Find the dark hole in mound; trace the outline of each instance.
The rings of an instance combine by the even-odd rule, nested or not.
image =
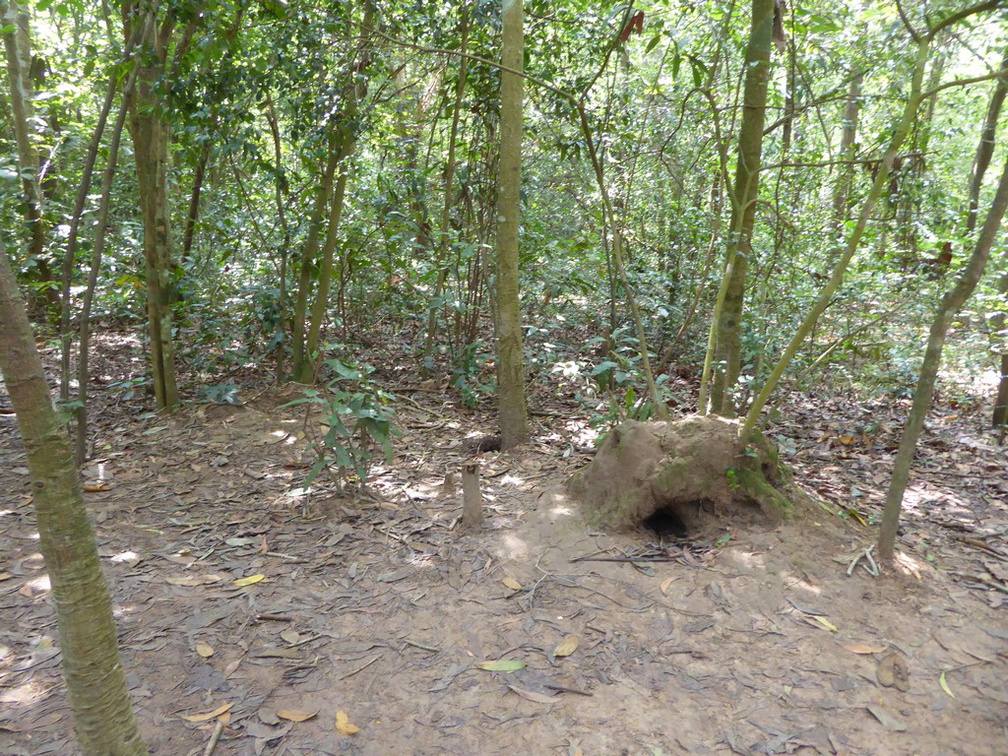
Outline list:
[[[687,526],[679,514],[674,508],[666,506],[659,508],[641,522],[643,527],[662,537],[673,537],[680,538],[689,535]]]

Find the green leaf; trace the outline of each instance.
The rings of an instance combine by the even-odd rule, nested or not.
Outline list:
[[[476,665],[480,668],[487,671],[514,672],[525,668],[526,664],[524,661],[516,660],[497,660],[495,661],[489,661],[481,662]]]

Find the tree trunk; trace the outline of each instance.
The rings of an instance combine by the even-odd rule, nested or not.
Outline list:
[[[969,234],[975,229],[978,214],[979,198],[984,176],[992,158],[994,150],[996,130],[1002,107],[1008,92],[1008,48],[1006,48],[1001,65],[1001,73],[991,97],[982,129],[980,141],[971,170],[966,229]]]
[[[294,346],[294,379],[301,383],[311,383],[315,380],[316,353],[327,308],[332,272],[332,266],[348,177],[347,165],[356,145],[360,103],[367,91],[364,75],[370,63],[371,53],[368,36],[372,30],[374,7],[371,0],[364,0],[364,12],[361,24],[361,40],[355,57],[346,73],[347,82],[343,90],[343,109],[335,119],[328,141],[329,156],[324,183],[317,202],[302,267],[295,313]],[[320,225],[328,206],[327,230],[318,265],[318,284],[309,314],[310,265],[314,265],[314,258],[317,253]],[[332,187],[334,176],[336,181],[334,191]]]
[[[6,65],[9,83],[12,121],[18,153],[18,165],[25,197],[24,217],[29,229],[28,258],[32,260],[37,271],[36,280],[45,287],[41,301],[50,307],[49,318],[57,318],[60,302],[58,286],[45,255],[47,228],[43,211],[43,197],[39,177],[39,156],[33,144],[29,125],[35,116],[32,104],[33,89],[30,78],[31,53],[28,15],[16,1],[0,0],[0,17],[7,30],[3,35],[6,55]]]
[[[88,427],[87,396],[90,379],[89,373],[90,317],[93,300],[102,261],[112,193],[112,184],[116,172],[118,155],[128,108],[128,104],[124,101],[113,126],[108,148],[108,160],[103,178],[101,197],[96,218],[91,264],[86,287],[81,304],[79,332],[78,379],[78,392],[76,398],[78,404],[75,449],[76,460],[80,465],[86,459]]]
[[[348,178],[349,158],[354,149],[355,141],[351,135],[345,134],[342,137],[343,142],[337,162],[340,168],[331,202],[326,236],[319,266],[318,284],[312,309],[305,345],[305,356],[296,379],[303,383],[313,382],[315,369],[315,357],[328,304],[335,250],[338,242],[338,233]]]
[[[307,236],[304,243],[301,257],[297,291],[292,316],[292,373],[296,380],[304,382],[311,379],[311,356],[306,354],[305,341],[306,328],[308,323],[308,304],[312,280],[313,269],[317,267],[317,257],[319,252],[321,228],[329,205],[334,179],[340,156],[340,151],[336,131],[332,130],[327,141],[328,152],[326,165],[318,185],[315,201],[309,221]]]
[[[523,111],[523,82],[522,78],[524,49],[523,0],[502,0],[503,39],[502,64],[507,70],[501,70],[501,99],[500,112],[501,136],[498,181],[497,270],[497,342],[496,347],[499,412],[502,449],[508,449],[527,440],[529,436],[526,401],[519,288],[519,236]]]
[[[274,177],[274,192],[277,215],[283,234],[280,249],[277,326],[272,340],[276,347],[276,374],[279,380],[284,376],[286,353],[284,341],[287,318],[287,274],[291,236],[290,226],[286,214],[285,202],[289,193],[287,179],[284,171],[282,145],[279,123],[270,90],[265,91],[266,116],[270,129],[274,151],[275,166]]]
[[[427,328],[423,354],[422,371],[425,377],[429,377],[429,368],[432,358],[437,328],[437,309],[445,287],[448,269],[448,251],[451,229],[451,212],[453,205],[453,186],[456,163],[457,140],[463,97],[467,79],[468,61],[466,57],[469,27],[468,8],[463,6],[459,23],[460,40],[458,49],[463,56],[459,61],[459,70],[457,75],[454,105],[444,172],[444,191],[436,256],[435,260],[438,270],[432,301],[429,306]]]
[[[1008,205],[1008,160],[1006,162],[997,192],[970,259],[955,285],[943,297],[933,320],[913,400],[895,460],[877,543],[879,561],[883,564],[891,564],[893,558],[903,497],[907,486],[918,439],[931,404],[937,373],[940,367],[944,342],[953,317],[972,294],[983,273],[993,244]]]
[[[755,217],[769,76],[774,6],[774,0],[753,0],[751,30],[745,58],[745,79],[742,122],[740,128],[735,182],[731,196],[731,217],[727,249],[728,264],[725,275],[723,303],[717,323],[716,348],[717,363],[711,395],[711,408],[713,412],[729,417],[735,414],[731,391],[741,371],[741,324],[748,264],[752,252],[751,245]]]
[[[740,435],[743,445],[755,431],[760,414],[772,395],[779,381],[802,345],[811,333],[816,324],[842,283],[850,262],[859,246],[871,214],[888,183],[888,179],[893,163],[909,132],[920,105],[923,78],[930,52],[930,38],[918,42],[917,57],[912,77],[910,92],[900,121],[897,125],[887,149],[881,161],[870,191],[864,202],[857,220],[849,235],[844,253],[836,263],[830,278],[823,288],[811,309],[779,358],[773,370],[748,410]]]
[[[851,183],[854,175],[853,161],[856,153],[856,141],[863,76],[859,73],[851,80],[843,114],[841,144],[839,154],[841,161],[852,161],[840,169],[840,176],[834,189],[832,201],[832,210],[830,222],[830,238],[838,237],[847,219],[847,207]]]
[[[140,756],[148,753],[138,733],[119,652],[110,596],[100,563],[95,538],[88,519],[64,427],[55,413],[30,325],[6,253],[0,241],[0,367],[15,410],[28,459],[41,549],[49,576],[56,607],[63,665],[70,706],[81,748],[85,756]]]
[[[175,373],[170,294],[172,263],[171,213],[168,186],[168,157],[170,130],[158,90],[165,72],[166,48],[172,32],[169,24],[159,27],[156,22],[158,6],[156,0],[142,0],[135,9],[136,17],[126,5],[123,10],[129,39],[132,24],[143,24],[138,40],[137,80],[131,101],[131,133],[134,144],[139,200],[144,231],[144,249],[146,265],[147,305],[150,352],[154,390],[158,409],[174,410],[179,402]]]

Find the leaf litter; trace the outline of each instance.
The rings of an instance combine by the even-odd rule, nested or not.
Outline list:
[[[278,407],[290,399],[289,389],[263,387],[246,406],[189,405],[172,418],[144,415],[95,392],[103,486],[86,493],[119,615],[123,659],[152,753],[196,753],[221,726],[216,756],[282,747],[291,752],[339,753],[349,737],[360,754],[487,752],[581,753],[712,752],[729,745],[740,752],[782,752],[808,742],[821,752],[872,752],[881,738],[898,737],[899,751],[996,753],[1005,745],[998,724],[1008,716],[1005,601],[1008,466],[1003,449],[984,441],[981,418],[942,407],[922,442],[903,520],[902,551],[917,576],[877,579],[847,566],[872,540],[907,404],[823,395],[790,396],[769,431],[784,441],[784,459],[818,502],[778,528],[760,533],[735,527],[727,539],[670,550],[647,535],[601,535],[576,520],[576,507],[557,493],[568,476],[588,460],[582,409],[548,394],[532,397],[541,408],[532,442],[509,453],[467,451],[464,439],[493,432],[493,408],[463,409],[441,388],[412,394],[398,406],[403,433],[393,464],[376,469],[367,497],[351,497],[320,480],[306,492],[298,419]],[[0,616],[12,662],[1,676],[0,753],[24,746],[75,754],[54,648],[55,624],[35,550],[26,475],[0,492],[4,562],[0,563]],[[481,462],[486,522],[477,534],[460,531],[459,470],[470,458]],[[24,457],[7,417],[0,426],[0,470],[24,467]],[[56,693],[20,700],[10,695],[30,680]],[[129,552],[139,559],[115,562],[113,555]]]

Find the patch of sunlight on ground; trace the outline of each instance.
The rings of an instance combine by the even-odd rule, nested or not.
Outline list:
[[[529,547],[525,540],[513,534],[509,533],[504,535],[503,542],[506,552],[506,557],[517,560],[524,560],[528,558],[529,554]]]
[[[811,583],[803,578],[788,572],[781,573],[781,578],[788,587],[798,588],[811,594],[817,596],[822,593],[822,588]]]
[[[0,703],[12,705],[28,705],[42,700],[48,695],[48,690],[37,682],[30,680],[23,684],[12,687],[0,694]]]
[[[762,555],[753,552],[736,549],[732,549],[728,554],[743,565],[749,568],[754,568],[765,569],[765,561]]]
[[[26,582],[19,592],[29,591],[32,596],[38,593],[48,593],[51,589],[50,580],[48,574],[44,574]]]

